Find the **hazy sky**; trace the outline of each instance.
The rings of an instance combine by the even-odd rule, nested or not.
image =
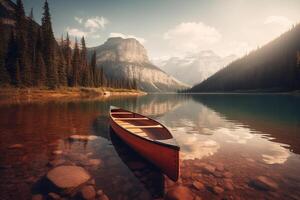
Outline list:
[[[71,36],[87,36],[87,46],[96,46],[102,44],[109,36],[136,37],[147,48],[150,59],[166,58],[172,56],[180,56],[190,52],[195,53],[202,50],[212,50],[218,54],[223,56],[234,54],[241,56],[250,50],[262,45],[278,36],[295,24],[300,21],[300,0],[83,0],[49,0],[52,17],[52,21],[55,34],[58,38],[63,33],[69,32]],[[43,0],[24,0],[25,8],[27,12],[33,7],[36,21],[40,22]]]

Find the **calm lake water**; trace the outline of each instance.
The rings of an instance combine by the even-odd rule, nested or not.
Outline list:
[[[189,188],[194,195],[206,199],[300,199],[300,96],[283,95],[179,95],[150,95],[138,97],[116,97],[97,100],[86,100],[65,102],[61,101],[4,105],[0,106],[0,199],[30,199],[32,194],[42,192],[36,185],[39,180],[58,160],[82,166],[89,171],[95,179],[97,188],[102,190],[111,199],[146,199],[161,198],[174,185],[183,185]],[[138,156],[110,131],[108,117],[109,105],[116,105],[152,117],[167,126],[181,147],[181,176],[178,182],[174,183],[164,176],[155,168]],[[76,141],[68,139],[73,134],[82,135],[97,135],[96,139],[89,141]],[[8,148],[14,144],[22,144],[22,148]],[[96,160],[101,163],[94,165],[90,160]],[[52,153],[59,150],[63,153]]]

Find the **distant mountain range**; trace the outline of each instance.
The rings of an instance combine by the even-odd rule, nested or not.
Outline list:
[[[259,91],[274,92],[300,90],[300,23],[290,30],[271,42],[241,58],[233,62],[210,77],[199,84],[191,88],[188,92],[224,92],[247,91]]]
[[[95,50],[97,56],[96,60],[97,66],[103,68],[105,73],[106,77],[110,79],[125,80],[127,79],[132,80],[136,80],[138,88],[144,91],[151,92],[164,92],[175,91],[189,87],[187,85],[177,80],[160,69],[151,63],[148,58],[146,50],[137,40],[132,38],[124,39],[120,37],[113,37],[115,38],[110,38],[102,45],[92,48],[88,49],[88,54],[91,55]]]
[[[212,51],[208,50],[206,51],[202,51],[198,53],[194,54],[190,54],[183,57],[173,57],[169,59],[164,61],[160,61],[159,67],[177,79],[191,85],[194,85],[199,83],[206,79],[213,74],[218,71],[237,58],[235,55],[230,55],[225,57],[221,57]]]

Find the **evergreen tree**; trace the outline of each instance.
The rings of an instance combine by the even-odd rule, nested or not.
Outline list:
[[[90,66],[91,70],[91,74],[92,86],[96,87],[97,86],[96,71],[96,52],[94,49],[94,51],[91,58]]]
[[[49,87],[53,89],[57,87],[58,85],[58,76],[55,57],[55,46],[56,42],[53,33],[51,22],[51,18],[49,10],[49,6],[47,0],[46,0],[44,4],[44,11],[42,19],[42,25],[43,45],[43,53],[44,59],[47,69],[47,79],[48,77],[47,83]]]
[[[18,48],[17,46],[17,42],[15,38],[15,33],[14,35],[13,29],[10,34],[10,37],[7,49],[5,61],[5,66],[10,75],[11,83],[12,84],[16,86],[19,84],[19,79],[18,81],[16,80],[17,74],[17,59],[18,51],[17,53]]]
[[[0,86],[3,85],[8,85],[10,82],[10,77],[5,65],[5,55],[6,53],[4,49],[4,42],[5,42],[3,37],[4,35],[3,36],[3,31],[4,30],[0,29],[0,46],[1,44],[0,49]]]
[[[22,0],[17,0],[16,11],[15,13],[16,17],[16,31],[17,57],[20,69],[20,73],[21,81],[24,86],[31,86],[31,69],[29,63],[28,65],[27,50],[28,50],[26,40],[27,35],[26,34],[26,21],[23,3]]]
[[[37,32],[37,36],[35,48],[36,50],[35,63],[35,67],[33,71],[34,83],[33,81],[34,85],[39,87],[42,86],[46,86],[46,68],[42,53],[43,51],[42,40],[42,36],[40,28]]]
[[[62,35],[61,42],[61,43],[59,47],[58,58],[58,62],[57,60],[58,66],[58,73],[59,85],[62,86],[67,86],[67,82],[66,67],[66,62],[63,55],[63,46],[64,44],[63,37]]]
[[[37,34],[36,30],[35,25],[33,14],[33,10],[32,8],[29,16],[27,32],[27,46],[26,57],[28,62],[28,66],[29,66],[27,70],[30,70],[26,73],[30,73],[26,76],[29,76],[31,80],[31,84],[29,85],[34,85],[35,80],[34,71],[36,67],[35,65],[36,57],[36,40]]]
[[[75,39],[75,44],[73,56],[72,61],[72,77],[71,86],[76,87],[78,86],[80,81],[79,77],[80,63],[80,53],[77,41],[77,39]]]
[[[81,69],[81,73],[80,73],[82,77],[81,78],[81,85],[85,87],[91,86],[90,85],[90,73],[89,66],[87,64],[87,50],[85,42],[85,38],[83,37],[82,36],[81,43]]]
[[[69,35],[67,32],[66,41],[64,43],[63,52],[66,63],[66,71],[68,83],[69,86],[71,86],[72,82],[72,70],[73,72],[72,67],[72,51],[70,47],[71,43],[70,40]]]

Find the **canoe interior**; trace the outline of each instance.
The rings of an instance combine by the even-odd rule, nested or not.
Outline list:
[[[129,111],[121,109],[112,109],[111,111],[111,115],[114,119],[115,122],[121,126],[126,127],[124,128],[129,127],[128,130],[134,134],[138,134],[138,132],[143,132],[146,136],[148,138],[152,140],[166,140],[171,139],[173,138],[170,132],[159,123],[151,119],[139,114],[135,113],[130,113]],[[132,119],[137,118],[137,121]],[[142,128],[143,126],[148,127],[146,128]],[[133,127],[137,126],[137,128]]]

